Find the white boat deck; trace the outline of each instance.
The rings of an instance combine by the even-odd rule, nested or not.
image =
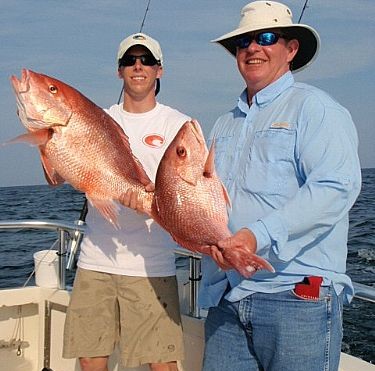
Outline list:
[[[56,371],[80,371],[77,360],[68,360],[62,358],[63,329],[65,317],[65,311],[69,301],[69,292],[65,290],[52,289],[37,287],[28,287],[18,289],[0,290],[0,371],[39,371],[46,367]],[[187,358],[179,365],[181,371],[200,371],[201,367],[204,343],[203,320],[183,315],[184,336]],[[340,371],[375,371],[375,366],[352,356],[342,353]],[[147,366],[136,369],[129,369],[121,367],[118,363],[117,352],[110,357],[110,370],[117,371],[131,370],[136,371],[144,371],[149,370]],[[14,335],[20,325],[22,343],[17,342],[18,338]],[[49,331],[45,331],[49,325],[48,314],[50,314],[50,342],[49,339]],[[16,353],[20,344],[20,352]]]
[[[63,330],[66,310],[70,299],[70,292],[64,289],[54,289],[35,286],[29,286],[24,288],[6,289],[0,290],[0,371],[81,371],[77,360],[62,359]],[[190,254],[190,272],[178,270],[179,292],[183,324],[186,359],[179,364],[180,371],[201,371],[204,343],[204,319],[199,318],[199,310],[197,304],[197,291],[196,280],[200,274],[199,257],[194,254]],[[81,227],[71,224],[32,220],[30,221],[1,221],[0,229],[26,229],[31,228],[56,230],[58,232],[60,257],[58,265],[59,277],[58,287],[65,288],[65,238],[68,231],[71,241]],[[340,371],[375,371],[375,365],[366,362],[358,358],[342,353],[340,364]],[[116,350],[110,358],[110,371],[149,371],[148,366],[128,369],[118,364],[118,354]],[[373,288],[357,284],[355,295],[359,298],[375,302]],[[190,282],[189,275],[194,279]]]
[[[69,291],[44,288],[34,286],[18,289],[0,290],[0,371],[40,371],[45,367],[50,368],[54,371],[81,371],[76,360],[62,359],[63,328],[65,319],[65,313],[69,300]],[[180,364],[180,369],[186,371],[200,370],[201,366],[202,352],[204,342],[202,320],[183,315],[183,325],[185,330],[184,339],[187,353],[191,355],[184,363]],[[136,371],[149,371],[148,367],[133,368],[129,369],[118,365],[118,355],[116,351],[110,358],[110,370],[117,371],[131,370]],[[21,343],[15,334],[21,325]],[[50,314],[50,342],[49,339],[49,331],[45,331],[49,325],[48,314]]]

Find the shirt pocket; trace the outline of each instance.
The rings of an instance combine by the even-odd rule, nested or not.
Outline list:
[[[215,148],[214,146],[215,153],[215,169],[219,177],[224,183],[230,179],[230,171],[234,161],[235,156],[233,148],[233,144],[234,136],[226,136],[224,137],[215,137]],[[208,143],[208,147],[210,148],[212,140]]]
[[[249,154],[246,160],[245,169],[243,176],[243,188],[248,191],[262,195],[288,197],[295,193],[295,189],[299,187],[296,178],[294,151],[296,139],[296,129],[270,129],[256,132],[254,138]]]

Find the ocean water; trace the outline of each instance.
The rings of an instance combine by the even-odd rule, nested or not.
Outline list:
[[[77,192],[67,185],[57,188],[52,188],[46,185],[38,186],[0,187],[0,220],[45,219],[59,221],[73,221],[79,218],[84,199],[83,195]],[[362,170],[363,184],[361,193],[350,213],[349,249],[347,271],[353,281],[375,287],[375,168]],[[37,230],[19,231],[0,231],[0,288],[18,287],[24,285],[34,267],[33,253],[40,250],[49,249],[57,237],[55,232],[45,232]],[[342,348],[345,352],[361,358],[375,364],[375,304],[354,299],[350,305],[344,307],[344,336]],[[74,273],[67,273],[67,283],[71,285],[74,278]],[[186,266],[186,260],[179,258],[177,266]],[[29,286],[35,283],[33,278],[28,282]]]

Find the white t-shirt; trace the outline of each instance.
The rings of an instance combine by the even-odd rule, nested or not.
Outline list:
[[[86,219],[87,227],[81,246],[81,251],[78,262],[78,266],[85,269],[130,276],[157,277],[170,276],[175,274],[175,260],[173,248],[177,246],[168,233],[164,230],[152,219],[131,209],[121,206],[118,221],[121,228],[117,230],[94,208],[89,203],[89,211]],[[113,105],[106,112],[110,114],[123,129],[128,136],[133,153],[139,159],[150,179],[154,182],[158,165],[166,149],[184,123],[191,118],[170,107],[157,103],[154,109],[145,113],[135,114],[124,111],[122,105]]]

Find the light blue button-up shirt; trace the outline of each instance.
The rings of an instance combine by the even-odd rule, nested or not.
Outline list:
[[[322,276],[324,285],[333,284],[337,294],[344,289],[347,301],[353,296],[353,289],[350,278],[346,274],[347,242],[349,221],[348,214],[360,191],[361,183],[361,170],[357,151],[358,136],[349,112],[323,91],[308,85],[295,82],[292,74],[288,72],[279,79],[256,94],[249,108],[246,90],[241,95],[235,108],[218,119],[210,135],[209,142],[215,137],[216,170],[228,190],[232,203],[232,208],[229,212],[229,227],[233,233],[244,227],[248,228],[255,234],[257,241],[257,254],[268,260],[277,272],[259,271],[248,280],[234,270],[222,272],[210,257],[204,256],[202,263],[203,277],[200,289],[200,303],[203,308],[217,305],[229,283],[231,289],[226,295],[226,300],[237,301],[255,292],[273,293],[291,289],[306,276]]]

